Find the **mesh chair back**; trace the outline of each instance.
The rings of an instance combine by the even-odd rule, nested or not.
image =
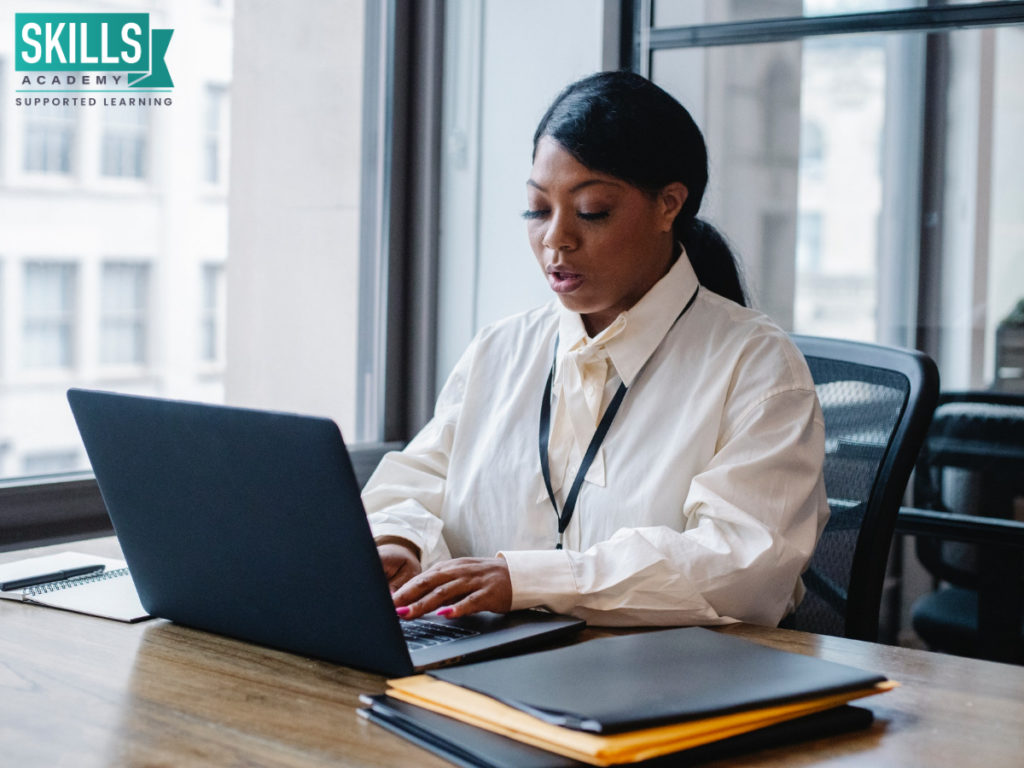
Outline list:
[[[938,388],[938,374],[933,362],[921,353],[870,344],[802,336],[793,337],[808,363],[823,410],[826,436],[825,481],[831,516],[803,579],[808,592],[787,626],[808,631],[873,640],[877,638],[881,591],[896,517],[913,463],[935,404]]]

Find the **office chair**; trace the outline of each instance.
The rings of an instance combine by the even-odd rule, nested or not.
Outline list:
[[[921,352],[843,340],[796,335],[791,336],[807,360],[824,413],[826,446],[824,475],[831,515],[803,579],[807,592],[802,602],[782,626],[801,630],[873,641],[877,639],[881,596],[894,525],[905,488],[938,396],[938,371],[933,361]]]
[[[919,637],[933,650],[1006,662],[1024,663],[1024,522],[1014,519],[1014,500],[1024,496],[1024,394],[985,392],[942,393],[920,456],[914,482],[914,508],[902,510],[896,526],[901,533],[915,533],[917,557],[936,580],[936,589],[919,598],[912,607],[912,624]]]

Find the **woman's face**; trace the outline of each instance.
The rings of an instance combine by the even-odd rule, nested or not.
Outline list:
[[[686,188],[680,183],[669,184],[653,196],[617,178],[590,170],[549,137],[542,138],[538,144],[531,174],[527,184],[528,208],[525,214],[531,247],[550,285],[565,307],[582,315],[587,330],[592,336],[605,328],[623,311],[633,306],[668,270],[672,262],[673,245],[672,224],[686,198]]]

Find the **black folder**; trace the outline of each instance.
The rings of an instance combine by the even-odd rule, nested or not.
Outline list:
[[[360,711],[377,724],[464,768],[573,768],[587,764],[478,728],[381,694],[363,698],[367,707]],[[830,736],[868,727],[874,721],[870,710],[845,705],[674,754],[634,764],[648,768],[666,768],[670,766],[688,766],[762,749]]]
[[[881,675],[803,655],[768,648],[746,640],[701,628],[681,628],[597,639],[564,648],[429,672],[435,678],[476,691],[556,725],[601,734],[609,734],[806,700],[844,692],[868,689],[887,679]]]

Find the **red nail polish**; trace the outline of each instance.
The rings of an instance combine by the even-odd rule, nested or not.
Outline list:
[[[406,616],[410,612],[410,608],[406,606],[396,607],[396,614],[401,617]]]
[[[436,611],[437,615],[444,617],[448,617],[452,613],[454,609],[451,607],[444,607]]]

